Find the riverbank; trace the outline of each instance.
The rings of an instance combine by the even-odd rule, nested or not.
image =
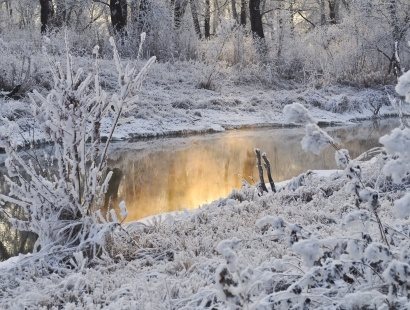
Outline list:
[[[214,88],[210,90],[199,87],[203,72],[207,68],[202,64],[183,62],[155,63],[142,88],[138,105],[129,107],[120,125],[115,132],[113,138],[117,140],[134,140],[148,137],[171,136],[178,136],[201,133],[219,132],[231,129],[263,127],[277,127],[290,125],[283,119],[282,110],[285,105],[294,102],[300,102],[308,108],[313,117],[324,125],[347,123],[372,118],[376,107],[380,106],[379,116],[383,117],[396,115],[397,111],[390,105],[387,93],[393,93],[393,88],[389,86],[369,88],[359,88],[341,85],[325,86],[300,85],[283,81],[280,86],[267,84],[252,80],[245,83],[243,79],[223,70],[215,75]],[[28,97],[17,101],[0,98],[0,111],[2,116],[15,121],[17,125],[12,133],[16,142],[21,144],[30,143],[34,135],[36,141],[44,141],[44,136],[31,121]],[[101,60],[101,73],[102,85],[108,90],[113,89],[116,81],[115,70],[111,61]],[[92,61],[82,58],[76,59],[85,68],[92,66]],[[108,116],[102,126],[107,134],[111,120]],[[0,119],[0,132],[6,132],[5,124]],[[48,92],[40,87],[42,93]]]

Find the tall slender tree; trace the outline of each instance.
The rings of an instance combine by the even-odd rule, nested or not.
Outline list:
[[[338,23],[339,15],[339,0],[328,0],[329,10],[329,19],[331,24],[336,24]]]
[[[240,19],[240,23],[242,26],[246,26],[247,21],[246,4],[246,0],[241,0],[241,6]]]
[[[47,30],[49,23],[49,19],[51,14],[50,0],[40,0],[40,13],[41,29],[41,33],[44,34],[48,31]]]
[[[123,37],[126,33],[127,19],[128,6],[126,0],[110,0],[109,4],[111,16],[111,23],[115,33],[119,34]]]
[[[251,30],[254,35],[261,39],[265,38],[264,34],[263,27],[261,9],[260,11],[261,0],[249,0],[249,10],[250,14]]]
[[[236,0],[231,0],[231,4],[232,16],[234,20],[238,23],[239,22],[237,9],[236,6]]]
[[[205,0],[205,14],[204,28],[205,38],[209,38],[210,36],[210,21],[211,17],[210,8],[210,0]]]
[[[200,40],[202,36],[201,31],[200,24],[198,16],[197,5],[197,0],[190,0],[190,4],[191,12],[193,20],[194,27],[195,31],[199,38]]]
[[[188,0],[173,0],[174,18],[174,25],[175,29],[179,29],[181,25],[183,16],[184,16],[185,12],[188,2]]]

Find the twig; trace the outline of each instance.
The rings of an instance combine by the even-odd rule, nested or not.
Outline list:
[[[374,209],[373,211],[377,221],[381,236],[381,237],[388,247],[389,249],[390,247],[390,245],[385,234],[383,225],[382,224],[380,219],[376,210]]]
[[[268,161],[267,156],[265,152],[264,154],[263,152],[262,157],[264,161],[264,165],[267,172],[268,178],[270,184],[271,190],[275,193],[276,193],[276,189],[275,186],[271,173],[271,166],[269,160]]]
[[[262,165],[261,160],[261,156],[260,149],[256,148],[255,147],[255,152],[257,159],[257,164],[259,175],[260,180],[260,184],[262,191],[267,192],[268,192],[268,190],[265,184],[264,178]]]

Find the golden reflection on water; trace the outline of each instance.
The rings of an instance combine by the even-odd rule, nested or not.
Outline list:
[[[274,181],[281,181],[295,176],[309,169],[328,169],[335,168],[333,149],[328,149],[319,156],[306,153],[301,149],[300,142],[303,135],[303,129],[267,129],[260,130],[236,131],[213,135],[187,138],[164,139],[163,146],[154,149],[122,151],[109,165],[115,169],[109,192],[115,206],[120,200],[125,200],[129,213],[127,221],[137,220],[152,215],[172,211],[196,208],[201,205],[227,195],[235,188],[240,188],[244,179],[251,183],[258,181],[258,176],[255,164],[254,148],[257,147],[266,152],[271,162]],[[378,138],[390,129],[392,124],[377,127],[360,125],[352,128],[344,129],[332,129],[328,130],[334,137],[338,137],[350,151],[352,158],[371,148],[378,145]]]

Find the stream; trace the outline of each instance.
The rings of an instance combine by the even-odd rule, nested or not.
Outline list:
[[[304,128],[265,129],[238,130],[208,135],[177,138],[163,138],[141,143],[139,142],[116,145],[108,165],[115,170],[108,195],[112,200],[114,207],[123,199],[126,203],[129,215],[126,221],[132,221],[160,213],[193,209],[227,195],[235,188],[240,188],[244,180],[252,184],[259,182],[254,151],[255,146],[266,154],[271,163],[274,181],[281,181],[289,179],[307,170],[336,168],[333,149],[329,147],[319,155],[308,153],[302,149],[300,142],[304,134]],[[394,118],[375,123],[370,121],[355,125],[339,127],[329,127],[325,129],[340,144],[349,150],[352,159],[374,147],[379,146],[379,137],[387,133],[399,124]]]

